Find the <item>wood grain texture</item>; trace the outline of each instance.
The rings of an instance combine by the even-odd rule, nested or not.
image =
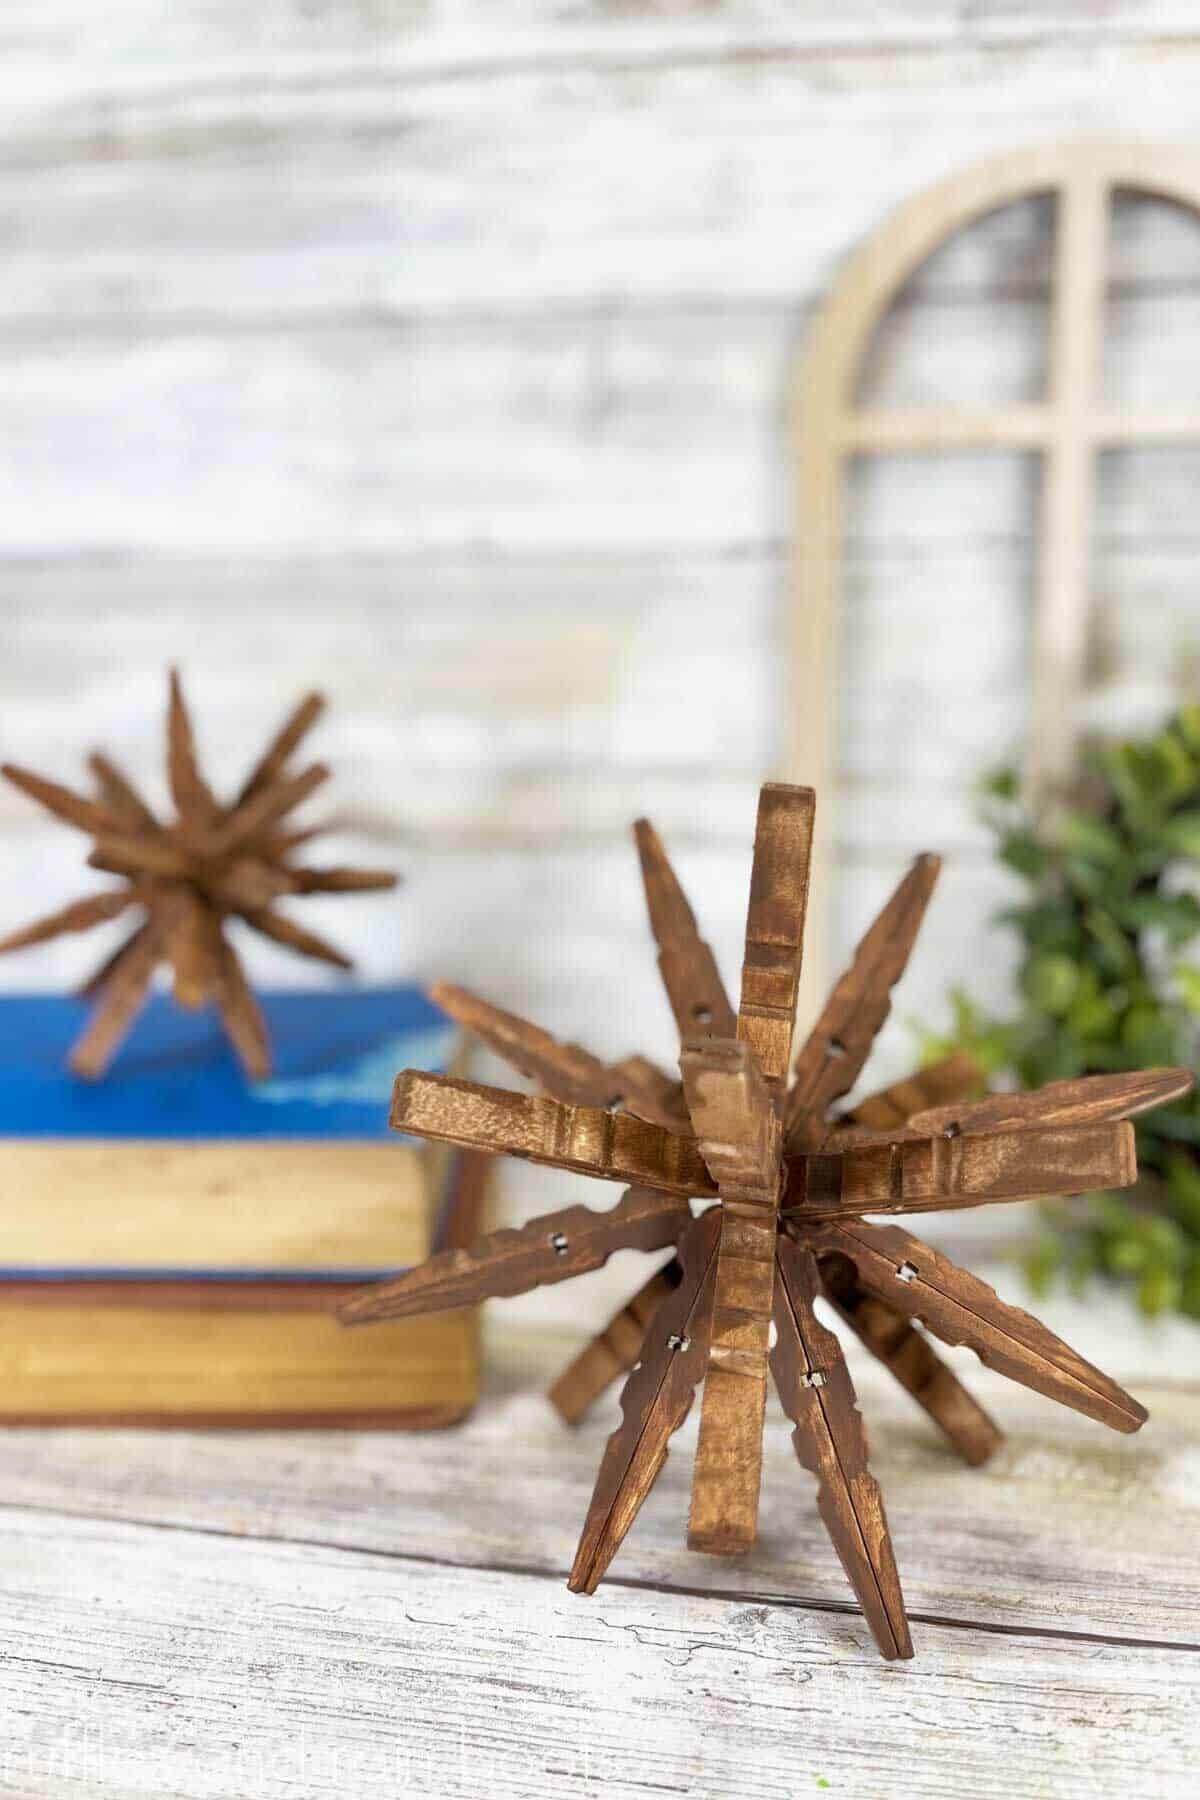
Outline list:
[[[846,1256],[830,1255],[820,1262],[821,1287],[840,1318],[936,1424],[949,1443],[969,1466],[979,1467],[989,1460],[1003,1443],[1003,1434],[993,1419],[908,1319],[875,1293],[868,1292],[857,1279],[855,1266]]]
[[[819,1246],[851,1257],[861,1285],[910,1318],[917,1318],[946,1343],[968,1345],[989,1365],[1015,1380],[1117,1430],[1134,1433],[1146,1422],[1146,1410],[1114,1381],[1085,1360],[1030,1314],[1002,1302],[987,1284],[898,1227],[879,1227],[859,1221],[829,1227],[820,1235]]]
[[[166,933],[166,947],[172,971],[174,997],[180,1005],[189,1010],[199,1010],[216,990],[222,978],[222,955],[219,917],[212,907],[194,893],[183,893]]]
[[[679,1240],[692,1218],[686,1202],[655,1191],[631,1189],[609,1211],[601,1212],[575,1205],[518,1227],[489,1232],[466,1247],[444,1250],[396,1279],[367,1287],[341,1307],[339,1316],[347,1326],[409,1316],[521,1293],[540,1285],[565,1280],[598,1267],[619,1249],[659,1250]]]
[[[722,1038],[733,1037],[737,1023],[710,947],[700,936],[696,916],[677,878],[660,839],[647,819],[637,820],[634,829],[651,929],[659,951],[659,968],[681,1039],[707,1033]]]
[[[305,867],[287,870],[287,891],[299,894],[346,893],[388,890],[398,885],[398,878],[388,872],[345,867]]]
[[[6,762],[0,770],[7,781],[59,820],[91,835],[120,834],[125,822],[122,815],[76,793],[62,784],[48,779],[18,765]]]
[[[1089,637],[1097,453],[1103,445],[1103,429],[1092,421],[1104,403],[1099,388],[1107,305],[1106,258],[1111,187],[1122,179],[1127,186],[1137,183],[1138,168],[1121,168],[1119,153],[1106,155],[1103,139],[1065,149],[1055,174],[1055,277],[1049,329],[1049,391],[1044,445],[1042,510],[1031,649],[1031,729],[1024,757],[1025,793],[1037,805],[1076,771],[1079,715]],[[1184,159],[1164,167],[1164,185],[1176,200],[1187,202],[1179,180]],[[1200,207],[1200,167],[1193,169],[1192,204]]]
[[[158,820],[131,780],[112,759],[99,752],[92,752],[88,759],[88,765],[98,785],[103,803],[112,811],[122,817],[133,830],[159,831]]]
[[[1032,1130],[899,1139],[839,1153],[813,1154],[790,1159],[784,1206],[806,1221],[855,1217],[863,1213],[917,1213],[1057,1194],[1073,1194],[1132,1185],[1137,1173],[1133,1128],[1127,1121]]]
[[[613,1581],[590,1607],[524,1567],[474,1569],[341,1547],[215,1539],[200,1523],[178,1532],[8,1508],[0,1563],[1,1615],[7,1638],[26,1647],[8,1669],[13,1784],[29,1800],[59,1800],[68,1787],[121,1800],[166,1788],[183,1800],[285,1800],[290,1791],[391,1800],[400,1782],[441,1795],[488,1793],[497,1800],[560,1800],[565,1788],[617,1800],[643,1800],[647,1788],[771,1800],[797,1784],[883,1796],[865,1757],[889,1770],[913,1760],[912,1682],[866,1662],[860,1621],[779,1605],[763,1594],[743,1605],[707,1593],[646,1591]],[[1197,1751],[1194,1658],[1184,1651],[1143,1649],[1134,1669],[1127,1646],[1022,1636],[1018,1644],[938,1621],[922,1624],[921,1695],[928,1708],[913,1794],[921,1800],[956,1800],[970,1788],[996,1800],[1051,1793],[1062,1800],[1093,1800],[1098,1788],[1143,1800],[1186,1794]],[[96,1714],[87,1751],[79,1744],[80,1664],[85,1658]],[[456,1728],[447,1735],[446,1684],[456,1693]],[[448,1437],[440,1433],[415,1448],[418,1462]],[[80,1607],[80,1570],[87,1570],[88,1606]]]
[[[1021,1129],[1029,1125],[1058,1126],[1127,1119],[1166,1104],[1187,1094],[1195,1083],[1192,1070],[1184,1068],[1155,1068],[1135,1072],[1093,1076],[1050,1083],[1029,1094],[996,1094],[961,1105],[951,1100],[917,1113],[907,1121],[909,1130],[930,1132],[951,1129],[962,1131]]]
[[[322,935],[314,932],[282,913],[269,907],[253,908],[240,913],[244,923],[254,931],[302,956],[345,970],[353,968],[353,959]]]
[[[1038,1639],[1069,1631],[1094,1649],[1110,1640],[1137,1641],[1193,1645],[1200,1598],[1198,1572],[1177,1550],[1177,1536],[1192,1520],[1190,1470],[1200,1432],[1195,1385],[1178,1381],[1194,1340],[1181,1320],[1152,1329],[1124,1304],[1105,1317],[1059,1294],[1048,1309],[1052,1326],[1094,1360],[1107,1355],[1116,1374],[1151,1405],[1152,1422],[1133,1438],[1111,1433],[984,1368],[966,1351],[947,1351],[1007,1428],[1006,1445],[983,1471],[964,1468],[889,1375],[851,1336],[844,1345],[870,1436],[914,1621],[957,1621],[971,1633],[969,1662],[977,1666],[991,1626],[1017,1633],[1016,1667]],[[385,1439],[262,1434],[250,1459],[244,1443],[191,1433],[174,1444],[129,1432],[105,1440],[83,1433],[0,1432],[0,1472],[10,1504],[52,1514],[65,1504],[94,1518],[434,1559],[438,1566],[528,1569],[547,1579],[569,1628],[580,1629],[580,1609],[563,1590],[606,1438],[620,1417],[612,1395],[570,1433],[544,1398],[545,1382],[581,1344],[581,1332],[523,1328],[503,1309],[485,1324],[484,1400],[465,1429],[397,1452]],[[866,1686],[883,1672],[834,1559],[815,1507],[806,1506],[786,1421],[773,1398],[768,1407],[761,1538],[750,1556],[702,1562],[687,1550],[682,1533],[698,1419],[694,1408],[607,1585],[614,1593],[628,1581],[647,1593],[705,1591],[735,1605],[820,1611],[815,1635],[854,1647]],[[985,1661],[1012,1665],[1015,1648],[997,1631]],[[1011,1291],[1015,1273],[992,1264],[984,1274]],[[1063,1669],[1079,1669],[1080,1643],[1069,1640]],[[935,1538],[926,1524],[935,1511],[943,1523]]]
[[[679,1245],[680,1284],[662,1301],[648,1328],[641,1358],[626,1383],[621,1396],[622,1423],[607,1441],[568,1584],[572,1591],[594,1593],[666,1461],[669,1439],[684,1421],[707,1367],[720,1226],[715,1210],[695,1221]]]
[[[737,1023],[737,1037],[753,1049],[764,1079],[773,1087],[784,1082],[790,1058],[803,953],[816,799],[813,789],[767,782],[759,794]]]
[[[628,1114],[567,1105],[544,1096],[528,1096],[459,1079],[409,1069],[396,1078],[390,1120],[395,1129],[488,1152],[506,1154],[606,1179],[653,1187],[676,1195],[714,1196],[717,1190],[692,1139],[683,1137]]]
[[[89,930],[95,925],[118,917],[135,899],[135,894],[127,889],[94,895],[69,903],[66,907],[35,921],[0,940],[0,953],[46,942],[65,933]]]
[[[271,1048],[265,1017],[247,978],[239,956],[230,944],[222,940],[219,946],[216,993],[217,1007],[227,1034],[237,1057],[250,1080],[265,1080],[272,1070]]]
[[[167,772],[169,789],[177,812],[181,837],[195,847],[204,841],[208,828],[216,823],[220,812],[217,801],[200,771],[193,725],[178,670],[173,667],[169,673],[169,689],[167,723]]]
[[[24,1202],[0,1212],[0,1268],[44,1272],[48,1249],[62,1266],[120,1269],[152,1277],[170,1269],[211,1268],[219,1251],[218,1266],[241,1272],[269,1269],[296,1275],[323,1269],[390,1271],[410,1265],[429,1252],[429,1234],[421,1158],[417,1147],[385,1142],[256,1141],[249,1154],[236,1140],[4,1139],[0,1146],[0,1182]]]
[[[146,921],[119,943],[117,947],[77,988],[78,997],[85,999],[95,999],[101,992],[111,977],[117,976],[126,965],[140,956],[147,940],[158,933],[159,929],[152,911]]]
[[[69,1428],[248,1428],[268,1429],[398,1428],[401,1413],[424,1413],[427,1429],[436,1410],[442,1424],[470,1409],[478,1390],[478,1321],[466,1310],[386,1325],[378,1333],[347,1335],[333,1318],[337,1292],[262,1292],[232,1297],[227,1282],[206,1300],[193,1289],[176,1308],[170,1294],[148,1295],[140,1282],[133,1291],[97,1293],[95,1285],[30,1302],[28,1284],[12,1295],[0,1291],[0,1351],[8,1374],[0,1402],[0,1424]]]
[[[239,958],[224,931],[229,915],[253,913],[253,928],[290,949],[328,961],[345,960],[316,936],[299,943],[300,932],[267,911],[283,893],[343,892],[395,886],[395,876],[382,870],[294,868],[285,861],[294,844],[275,827],[329,775],[322,764],[294,776],[279,767],[280,754],[294,747],[316,715],[311,702],[304,701],[254,766],[243,798],[222,807],[200,770],[194,731],[177,668],[169,670],[165,776],[176,816],[171,824],[162,824],[112,762],[93,753],[88,763],[106,802],[83,799],[64,787],[6,764],[8,779],[58,818],[90,833],[94,840],[89,866],[125,876],[125,899],[148,907],[156,929],[130,939],[126,952],[105,962],[88,987],[98,993],[98,1011],[72,1054],[71,1067],[92,1079],[104,1072],[131,1025],[160,959],[167,963],[178,1004],[193,1010],[213,999],[245,1074],[263,1080],[272,1068],[267,1027]],[[116,896],[76,904],[7,937],[4,950],[23,948],[104,922],[114,915]]]
[[[819,1510],[884,1659],[911,1658],[913,1649],[880,1489],[869,1470],[866,1433],[838,1339],[819,1322],[813,1309],[820,1283],[814,1256],[786,1240],[780,1242],[774,1313],[777,1334],[770,1365],[785,1412],[793,1422],[793,1443],[798,1461],[817,1479]]]
[[[941,1105],[967,1100],[985,1085],[985,1076],[970,1052],[960,1050],[862,1099],[834,1121],[831,1132],[855,1126],[884,1130],[907,1125],[916,1113]]]
[[[685,1092],[699,1148],[720,1189],[720,1233],[708,1358],[688,1525],[689,1546],[714,1554],[736,1554],[752,1546],[756,1535],[776,1242],[782,1132],[772,1093],[760,1071],[757,1055],[749,1043],[714,1038],[685,1045],[680,1061]]]
[[[577,1044],[562,1042],[529,1021],[493,1005],[465,989],[439,981],[429,991],[437,1005],[519,1071],[537,1082],[548,1094],[569,1104],[626,1110],[669,1129],[687,1132],[690,1127],[679,1084],[645,1059],[630,1056],[619,1063],[605,1063]]]
[[[239,800],[212,825],[207,841],[209,854],[226,856],[257,839],[261,840],[289,814],[329,779],[331,772],[325,764],[315,764],[308,768],[255,787],[247,798]]]
[[[674,1256],[612,1317],[607,1326],[570,1361],[548,1390],[548,1398],[560,1417],[569,1425],[576,1425],[599,1397],[619,1376],[628,1372],[639,1359],[649,1324],[662,1301],[679,1285],[683,1269]]]
[[[1158,1068],[1125,1073],[1088,1076],[1048,1084],[1034,1091],[993,1094],[978,1100],[942,1103],[917,1112],[905,1124],[874,1129],[852,1123],[828,1133],[827,1146],[840,1152],[913,1141],[935,1134],[948,1138],[1022,1132],[1126,1120],[1188,1094],[1195,1080],[1190,1070],[1182,1068]]]
[[[713,1037],[686,1042],[679,1057],[683,1087],[696,1145],[713,1179],[718,1183],[722,1198],[773,1209],[777,1206],[781,1155],[781,1130],[772,1097],[754,1049],[743,1041]]]
[[[0,1261],[26,1276],[0,1284],[0,1352],[6,1372],[0,1407],[4,1426],[105,1429],[432,1430],[465,1418],[477,1396],[480,1358],[478,1314],[463,1308],[356,1340],[341,1331],[335,1313],[362,1284],[319,1278],[314,1270],[395,1267],[476,1234],[486,1175],[484,1159],[463,1158],[440,1172],[415,1152],[375,1145],[262,1143],[248,1161],[245,1144],[79,1142],[68,1145],[34,1141],[3,1146],[4,1178],[26,1195],[28,1218],[10,1217]],[[140,1278],[46,1279],[41,1254],[52,1239],[61,1265],[141,1271]],[[214,1279],[179,1280],[165,1271],[215,1262],[226,1273]],[[283,1278],[260,1279],[263,1267],[274,1267]]]
[[[815,1147],[826,1134],[825,1113],[856,1081],[891,1006],[891,991],[907,965],[941,866],[939,858],[925,853],[918,858],[857,947],[851,965],[840,977],[796,1060],[793,1082],[786,1099],[787,1151]]]
[[[236,797],[234,811],[240,814],[244,804],[262,788],[274,786],[283,776],[289,759],[326,710],[327,702],[323,694],[314,691],[305,696],[289,714],[247,775]]]
[[[811,791],[766,785],[760,799],[746,940],[745,983],[751,997],[749,1036],[686,1038],[680,1057],[683,1099],[694,1136],[684,1137],[617,1113],[615,1095],[604,1112],[408,1070],[397,1079],[393,1123],[477,1150],[507,1151],[560,1168],[611,1177],[639,1153],[653,1188],[679,1180],[679,1158],[687,1150],[717,1185],[719,1203],[709,1224],[717,1244],[697,1330],[636,1332],[636,1319],[620,1321],[628,1349],[642,1341],[619,1432],[610,1440],[571,1582],[591,1592],[648,1493],[704,1367],[705,1380],[688,1528],[689,1548],[722,1555],[748,1551],[757,1538],[771,1317],[783,1346],[775,1368],[802,1460],[818,1474],[824,1516],[887,1658],[912,1655],[878,1488],[867,1472],[865,1443],[840,1351],[813,1315],[819,1280],[815,1253],[839,1250],[852,1261],[853,1234],[822,1232],[821,1220],[841,1216],[860,1226],[864,1210],[916,1210],[969,1196],[972,1202],[1103,1183],[1099,1167],[1131,1181],[1137,1170],[1128,1110],[1182,1087],[1177,1071],[1151,1082],[1079,1084],[1042,1104],[1053,1119],[1063,1110],[1086,1121],[1039,1129],[1040,1117],[977,1133],[948,1121],[936,1134],[846,1126],[831,1131],[824,1113],[799,1112],[803,1132],[838,1148],[798,1153],[784,1171],[782,1092],[800,964],[813,812]],[[567,1272],[572,1236],[544,1214],[519,1235],[484,1243],[452,1269],[433,1264],[345,1315],[362,1323],[420,1291],[421,1305],[463,1298],[534,1286]],[[832,1002],[854,1043],[853,1080],[884,1017],[931,886],[931,872],[919,863],[872,930]],[[864,1338],[887,1362],[905,1358],[903,1378],[976,1463],[996,1446],[984,1415],[968,1410],[906,1322],[864,1314]],[[609,1074],[597,1061],[464,994],[452,994],[450,1007],[571,1092]],[[667,1318],[697,1301],[681,1249],[682,1287],[661,1301]],[[602,1343],[583,1367],[584,1396],[612,1360]],[[831,1363],[830,1396],[810,1399],[828,1377],[811,1359],[819,1352]],[[856,1268],[850,1300],[879,1286]],[[829,1039],[816,1078],[848,1046]],[[919,1268],[906,1261],[891,1272],[903,1284],[919,1279]],[[637,1125],[643,1141],[617,1143],[618,1131]],[[779,1306],[782,1255],[793,1279]],[[629,1236],[612,1234],[601,1248],[624,1248]],[[781,1239],[780,1196],[786,1185],[788,1202]],[[578,1405],[569,1380],[566,1408]]]
[[[967,1464],[976,1468],[988,1460],[1003,1442],[1003,1435],[986,1411],[910,1322],[876,1295],[869,1294],[858,1281],[853,1263],[845,1256],[829,1256],[819,1265],[823,1290],[840,1317],[928,1415]],[[961,1050],[864,1099],[838,1120],[825,1142],[833,1148],[853,1129],[902,1130],[917,1112],[952,1102],[961,1102],[984,1085],[983,1073],[970,1053]]]
[[[68,1059],[71,1070],[87,1079],[96,1079],[102,1074],[148,996],[154,973],[163,952],[163,937],[157,916],[148,927],[137,932],[107,969],[94,1012],[71,1048]]]

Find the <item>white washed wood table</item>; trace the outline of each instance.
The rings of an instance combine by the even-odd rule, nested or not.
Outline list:
[[[558,1424],[541,1391],[573,1344],[560,1332],[491,1316],[488,1391],[474,1419],[458,1432],[417,1435],[14,1432],[0,1435],[3,1618],[1,1792],[29,1796],[395,1796],[784,1796],[1147,1795],[1193,1792],[1200,1754],[1200,1331],[1178,1321],[1151,1330],[1126,1313],[1054,1302],[1045,1316],[1144,1398],[1153,1417],[1139,1437],[1121,1438],[1004,1382],[953,1352],[1009,1434],[1005,1449],[981,1472],[959,1466],[912,1403],[848,1345],[893,1529],[918,1655],[909,1665],[881,1664],[816,1516],[811,1479],[794,1463],[782,1414],[769,1418],[760,1545],[747,1559],[724,1561],[688,1554],[683,1543],[695,1417],[688,1423],[609,1577],[592,1600],[571,1596],[563,1585],[615,1399],[575,1434]]]

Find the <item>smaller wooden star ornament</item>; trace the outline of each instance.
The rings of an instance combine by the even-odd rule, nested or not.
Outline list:
[[[796,1457],[817,1481],[819,1510],[884,1657],[913,1654],[881,1493],[868,1468],[866,1435],[839,1342],[814,1311],[820,1294],[913,1394],[969,1463],[985,1461],[1000,1434],[912,1322],[952,1344],[968,1344],[992,1368],[1117,1430],[1134,1432],[1147,1418],[1143,1407],[1033,1318],[899,1227],[867,1223],[864,1214],[903,1214],[1128,1185],[1137,1175],[1131,1116],[1186,1092],[1192,1074],[1180,1068],[1061,1082],[1032,1093],[963,1099],[972,1070],[957,1058],[837,1115],[830,1110],[856,1083],[911,951],[940,867],[937,857],[920,856],[860,943],[787,1077],[804,931],[814,808],[811,789],[769,784],[759,800],[739,1009],[735,1014],[688,902],[650,825],[635,827],[660,970],[681,1033],[680,1082],[639,1056],[610,1065],[459,989],[435,988],[438,1002],[547,1092],[533,1097],[411,1070],[397,1078],[391,1123],[406,1132],[633,1184],[608,1212],[575,1206],[441,1254],[398,1279],[365,1289],[341,1310],[347,1324],[399,1318],[525,1291],[597,1268],[618,1248],[678,1251],[555,1385],[559,1409],[572,1418],[623,1368],[622,1423],[608,1440],[568,1584],[573,1591],[594,1592],[666,1460],[668,1444],[704,1384],[687,1541],[695,1550],[741,1552],[755,1542],[768,1368],[792,1423]],[[691,1199],[711,1203],[694,1217]]]
[[[341,951],[279,910],[276,902],[291,895],[393,888],[397,879],[392,873],[354,868],[310,868],[294,863],[294,852],[318,832],[287,829],[287,816],[329,777],[321,763],[293,773],[288,762],[325,707],[321,694],[309,694],[290,714],[230,802],[218,801],[199,770],[191,723],[177,672],[171,671],[167,729],[167,775],[176,817],[164,824],[115,764],[99,753],[89,759],[98,794],[91,799],[12,764],[3,765],[3,776],[59,819],[94,838],[88,866],[120,877],[122,885],[74,902],[0,940],[0,952],[12,951],[96,926],[135,908],[142,914],[133,932],[82,990],[97,1002],[87,1026],[69,1053],[70,1067],[89,1079],[102,1076],[131,1027],[161,963],[171,971],[176,1001],[190,1010],[215,1001],[229,1038],[248,1076],[261,1080],[272,1070],[266,1023],[224,927],[234,917],[296,953],[344,968],[353,966]]]

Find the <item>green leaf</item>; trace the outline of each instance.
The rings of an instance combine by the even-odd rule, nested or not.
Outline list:
[[[1200,1146],[1200,1119],[1194,1108],[1173,1107],[1160,1109],[1139,1122],[1140,1130],[1153,1136],[1173,1142]],[[1168,1057],[1160,1060],[1171,1062],[1176,1059]]]
[[[1053,1016],[1062,1017],[1068,1011],[1078,990],[1081,975],[1078,966],[1069,956],[1054,952],[1039,952],[1030,958],[1023,972],[1023,984],[1027,997],[1034,1006]]]
[[[1101,1264],[1097,1243],[1091,1238],[1082,1238],[1072,1245],[1066,1264],[1066,1280],[1069,1291],[1074,1298],[1082,1298],[1092,1277],[1100,1271]]]
[[[1114,888],[1113,871],[1109,866],[1078,856],[1068,856],[1063,863],[1063,871],[1071,888],[1086,899],[1096,899],[1111,894]],[[1127,880],[1116,884],[1118,892],[1127,891],[1131,883]]]
[[[1200,752],[1200,703],[1191,703],[1181,707],[1176,716],[1174,723],[1184,741],[1192,750]]]
[[[1110,1273],[1118,1275],[1134,1275],[1142,1273],[1146,1269],[1149,1258],[1148,1247],[1134,1235],[1109,1238],[1103,1245],[1104,1262]]]
[[[952,1031],[944,1035],[922,1034],[922,1060],[934,1060],[957,1049],[965,1049],[973,1055],[986,1076],[998,1074],[1011,1066],[1012,1052],[1009,1027],[1004,1022],[988,1019],[962,989],[953,989],[950,996],[953,1019]]]
[[[1132,1227],[1135,1215],[1123,1193],[1110,1190],[1098,1190],[1091,1198],[1093,1208],[1103,1229],[1107,1232],[1119,1234],[1127,1233]]]
[[[1143,885],[1149,877],[1157,877],[1172,859],[1172,851],[1160,835],[1146,834],[1135,841],[1131,860],[1125,872],[1129,877],[1114,897],[1120,898],[1128,895],[1135,886]]]
[[[1173,947],[1189,940],[1200,928],[1200,903],[1190,894],[1167,894],[1159,893],[1141,894],[1121,903],[1115,910],[1119,922],[1137,930],[1157,930],[1162,932]]]
[[[1185,708],[1157,735],[1086,751],[1087,777],[1069,807],[1042,824],[1024,817],[1019,788],[1010,770],[987,783],[987,821],[999,858],[1034,890],[998,917],[1019,935],[1019,1001],[1009,1015],[993,1016],[960,993],[954,1000],[954,1029],[943,1045],[969,1048],[992,1073],[1002,1071],[1028,1088],[1071,1076],[1195,1062],[1200,1051],[1200,955],[1186,947],[1200,937],[1200,897],[1171,890],[1167,882],[1180,858],[1200,863],[1200,703]],[[1141,1306],[1152,1312],[1179,1305],[1200,1314],[1200,1098],[1192,1095],[1137,1120],[1138,1153],[1145,1175],[1133,1206],[1117,1195],[1098,1195],[1047,1216],[1045,1227],[1023,1256],[1030,1282],[1039,1289],[1060,1273],[1080,1289],[1094,1273],[1135,1281]]]
[[[1165,822],[1161,835],[1164,845],[1173,853],[1200,861],[1200,809],[1177,813]]]
[[[1142,748],[1132,743],[1111,746],[1105,757],[1106,769],[1124,814],[1135,827],[1148,822],[1154,815],[1156,786],[1152,766]]]
[[[1188,964],[1177,964],[1173,972],[1174,980],[1184,1004],[1192,1014],[1200,1015],[1200,965]]]
[[[1151,753],[1156,760],[1160,773],[1159,778],[1167,795],[1176,799],[1187,796],[1196,785],[1197,769],[1185,743],[1176,733],[1168,729],[1151,745]]]
[[[1018,831],[1006,834],[1002,841],[999,852],[1000,859],[1018,874],[1030,880],[1037,880],[1045,871],[1049,859],[1047,850],[1028,832]]]
[[[1104,996],[1085,996],[1073,1004],[1067,1016],[1067,1021],[1071,1028],[1081,1039],[1109,1039],[1117,1027],[1117,1012]]]
[[[1059,1031],[1036,1046],[1036,1052],[1016,1061],[1023,1085],[1028,1088],[1035,1088],[1049,1082],[1072,1079],[1085,1073],[1094,1056],[1065,1024]]]
[[[1192,1261],[1182,1279],[1178,1305],[1181,1312],[1192,1318],[1200,1319],[1200,1256],[1196,1256]]]
[[[1059,899],[1028,906],[1006,908],[995,915],[996,922],[1010,925],[1019,931],[1028,943],[1038,948],[1065,951],[1072,954],[1080,953],[1083,947],[1077,907],[1068,900]]]
[[[1036,1297],[1043,1297],[1049,1292],[1063,1259],[1063,1246],[1057,1237],[1047,1234],[1041,1236],[1031,1245],[1022,1258],[1025,1275],[1032,1291]]]
[[[1153,1213],[1138,1220],[1137,1228],[1152,1259],[1163,1267],[1178,1271],[1184,1266],[1188,1255],[1187,1240],[1174,1220]]]
[[[1176,1150],[1169,1155],[1166,1168],[1167,1189],[1172,1213],[1175,1219],[1196,1237],[1200,1238],[1200,1168],[1195,1159],[1182,1151]]]
[[[1136,965],[1137,955],[1136,945],[1122,930],[1110,913],[1102,907],[1090,906],[1084,915],[1083,925],[1094,941],[1103,961],[1114,975],[1122,975]]]
[[[982,793],[989,797],[1006,801],[1015,799],[1019,791],[1019,778],[1017,770],[1012,767],[1001,767],[986,774],[981,784]]]
[[[1158,1007],[1147,1004],[1132,1007],[1127,1011],[1121,1026],[1121,1040],[1135,1065],[1151,1066],[1170,1063],[1175,1047],[1175,1035],[1169,1022]]]
[[[1060,822],[1059,833],[1062,847],[1072,855],[1110,866],[1120,862],[1126,847],[1120,835],[1110,824],[1081,812],[1067,813]]]
[[[1137,1297],[1140,1308],[1148,1316],[1155,1317],[1178,1306],[1183,1292],[1183,1280],[1177,1272],[1161,1267],[1153,1267],[1146,1270],[1138,1284]]]

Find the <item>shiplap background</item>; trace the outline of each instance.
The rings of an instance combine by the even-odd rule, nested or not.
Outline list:
[[[1200,17],[1193,5],[1011,0],[609,5],[547,0],[172,0],[7,0],[0,12],[0,750],[69,779],[98,742],[141,773],[158,760],[164,663],[183,664],[216,776],[231,781],[294,694],[319,682],[336,703],[319,745],[336,766],[337,849],[394,861],[408,877],[401,896],[313,904],[310,917],[358,951],[370,977],[457,977],[609,1052],[673,1050],[667,1010],[657,994],[627,822],[644,810],[664,829],[728,973],[737,971],[756,784],[779,767],[793,693],[784,656],[793,537],[786,389],[814,310],[844,254],[898,201],[977,156],[1082,127],[1181,138],[1200,131]],[[885,1073],[907,1053],[914,1016],[940,1017],[948,981],[1003,995],[1009,949],[986,921],[1004,891],[972,813],[971,783],[1021,741],[1037,469],[1027,457],[961,455],[883,460],[856,470],[851,499],[837,712],[836,867],[830,955],[844,953],[914,850],[941,847],[950,867],[884,1050]],[[1150,721],[1197,678],[1200,448],[1105,458],[1094,546],[1096,611],[1088,714],[1109,725]],[[1052,218],[1032,201],[969,231],[929,264],[880,333],[863,392],[894,404],[1035,398],[1044,377]],[[1167,207],[1121,202],[1114,223],[1104,386],[1112,403],[1200,399],[1200,225]],[[0,929],[78,892],[80,844],[9,792],[0,794]],[[0,965],[6,985],[54,985],[83,971],[100,946],[70,944]],[[566,1178],[510,1172],[507,1203],[519,1210],[568,1197]],[[250,962],[264,981],[304,973],[255,942]]]

